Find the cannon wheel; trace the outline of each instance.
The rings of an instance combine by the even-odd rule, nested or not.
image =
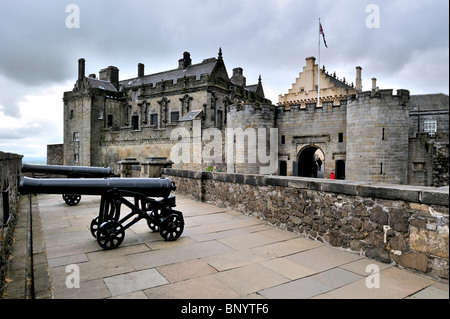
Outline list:
[[[101,224],[97,231],[97,241],[100,246],[105,250],[117,248],[123,241],[125,236],[125,231],[122,225],[117,221],[113,220],[109,220]]]
[[[74,206],[78,204],[79,203],[81,199],[81,195],[69,194],[63,194],[62,197],[66,204],[70,206]]]
[[[95,239],[96,237],[96,236],[99,226],[99,216],[97,216],[97,217],[93,219],[90,225],[90,229],[91,233]]]
[[[174,213],[170,213],[166,218],[165,217],[161,225],[160,234],[166,241],[173,241],[180,237],[184,229],[184,222],[182,216],[179,215]]]
[[[153,231],[158,232],[160,231],[160,227],[161,211],[159,210],[155,210],[157,211],[152,210],[149,215],[149,217],[147,220],[147,224],[149,228]]]

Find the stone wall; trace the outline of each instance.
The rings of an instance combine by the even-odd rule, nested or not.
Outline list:
[[[192,198],[257,216],[280,228],[295,232],[312,239],[384,262],[397,264],[403,267],[416,270],[436,278],[449,278],[449,192],[448,188],[439,188],[393,185],[348,181],[328,180],[308,178],[236,174],[168,169],[163,169],[162,174],[175,182],[177,187],[176,193],[185,195]]]
[[[7,271],[8,261],[11,251],[14,238],[14,232],[19,203],[18,187],[19,181],[19,176],[22,164],[22,155],[0,152],[0,189],[1,193],[0,200],[0,280],[0,299],[3,293],[3,289]]]
[[[64,145],[62,144],[51,144],[47,145],[47,165],[64,165]]]

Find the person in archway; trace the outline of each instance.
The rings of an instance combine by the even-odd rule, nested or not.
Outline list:
[[[317,178],[317,170],[318,172],[317,162],[314,158],[312,164],[312,173],[314,178]]]
[[[318,170],[320,171],[321,170],[322,162],[319,156],[317,160]]]

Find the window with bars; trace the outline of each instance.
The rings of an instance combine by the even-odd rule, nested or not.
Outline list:
[[[437,129],[437,121],[435,120],[425,120],[424,123],[424,132],[429,133],[436,133]]]
[[[158,125],[158,114],[151,114],[150,117],[150,124],[155,126],[157,129]]]
[[[176,112],[171,112],[171,123],[177,123],[179,119],[179,113],[178,111]]]

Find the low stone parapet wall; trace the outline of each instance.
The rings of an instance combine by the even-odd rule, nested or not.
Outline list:
[[[8,153],[0,151],[0,299],[2,298],[9,266],[11,253],[14,241],[14,235],[17,219],[20,198],[18,193],[19,179],[22,163],[23,155]]]
[[[177,188],[176,192],[199,201],[207,202],[257,216],[278,227],[298,233],[303,236],[354,252],[387,263],[394,263],[403,267],[416,270],[436,278],[449,279],[449,187],[439,188],[369,183],[361,182],[293,177],[236,174],[170,169],[163,169],[162,174],[175,182]]]

